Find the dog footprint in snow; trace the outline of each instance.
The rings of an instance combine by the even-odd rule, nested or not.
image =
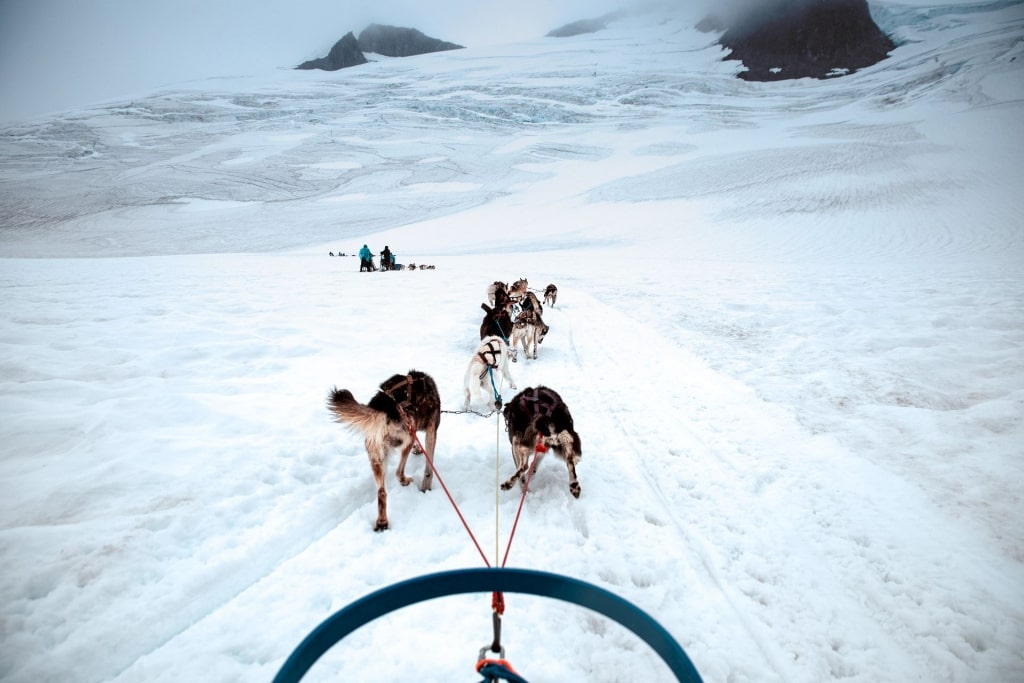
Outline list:
[[[662,519],[655,516],[649,512],[644,513],[644,519],[647,523],[657,527],[661,527],[666,526],[667,523]]]

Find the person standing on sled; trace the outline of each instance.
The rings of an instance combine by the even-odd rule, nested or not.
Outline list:
[[[372,252],[365,243],[359,251],[360,265],[360,272],[365,272],[373,271],[374,267],[372,261]]]
[[[387,244],[384,249],[381,253],[381,270],[391,270],[393,263],[393,257],[391,252]]]

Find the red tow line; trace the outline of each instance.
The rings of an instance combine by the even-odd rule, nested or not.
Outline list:
[[[422,445],[416,433],[415,426],[410,424],[409,431],[416,444],[424,454],[432,470],[486,566],[490,568],[490,563],[440,474],[434,465],[432,457]],[[533,461],[528,467],[519,503],[502,562],[501,567],[505,567],[529,486],[539,455],[547,452],[548,448],[541,435],[538,435]],[[500,645],[501,617],[504,613],[505,605],[503,593],[495,590],[492,594],[492,615],[494,639],[490,647],[492,652],[504,654],[504,648]],[[481,650],[477,669],[490,660],[484,660],[483,655],[487,647]],[[399,406],[399,411],[403,420],[407,419]],[[511,668],[504,660],[496,660],[506,665]]]

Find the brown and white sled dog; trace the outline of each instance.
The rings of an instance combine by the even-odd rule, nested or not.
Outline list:
[[[520,278],[514,282],[508,288],[507,293],[512,300],[517,301],[527,294],[528,288],[528,280],[525,278]]]
[[[471,403],[478,402],[493,405],[493,400],[482,401],[483,396],[493,397],[498,388],[499,379],[495,376],[499,372],[512,390],[516,390],[516,384],[509,371],[508,363],[510,359],[515,363],[516,353],[501,337],[492,335],[484,338],[469,363],[464,380],[464,388],[465,400],[463,409],[468,410]]]
[[[507,491],[518,481],[525,487],[527,469],[531,454],[536,453],[531,470],[535,471],[545,451],[551,449],[566,462],[569,475],[569,490],[574,497],[579,498],[581,491],[575,468],[582,456],[581,439],[574,429],[573,419],[567,406],[557,392],[543,385],[539,385],[524,390],[511,399],[503,409],[516,469],[515,473],[500,486]]]
[[[511,349],[516,350],[519,346],[527,359],[537,359],[539,345],[544,339],[550,328],[546,325],[537,311],[531,309],[520,312],[514,323],[510,343]]]
[[[371,468],[377,487],[378,514],[374,529],[379,532],[390,528],[387,513],[387,494],[385,489],[386,457],[395,448],[399,449],[400,457],[396,475],[402,486],[406,486],[413,481],[404,474],[407,458],[415,443],[414,432],[423,431],[426,437],[425,450],[427,457],[420,490],[425,492],[431,488],[433,476],[432,464],[441,412],[440,397],[434,380],[425,373],[411,369],[406,375],[396,374],[381,384],[378,393],[365,405],[358,402],[348,390],[335,388],[329,393],[327,404],[336,421],[363,435]]]
[[[553,284],[548,284],[545,289],[543,295],[545,304],[554,307],[557,299],[557,287]]]
[[[529,310],[535,310],[539,315],[543,315],[543,307],[540,301],[534,292],[530,291],[527,291],[520,300],[520,311]]]

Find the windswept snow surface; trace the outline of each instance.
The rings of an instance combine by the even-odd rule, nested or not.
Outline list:
[[[1,128],[0,140],[0,680],[15,682],[270,681],[296,644],[327,616],[378,588],[430,572],[484,565],[439,484],[426,494],[388,478],[391,530],[374,534],[375,494],[362,440],[330,420],[324,398],[335,384],[366,402],[389,375],[416,368],[436,378],[443,401],[436,466],[492,564],[505,548],[520,492],[495,490],[513,468],[501,417],[462,413],[462,375],[477,343],[486,285],[497,279],[560,288],[539,357],[511,366],[519,388],[545,383],[567,399],[582,439],[581,498],[570,497],[565,468],[553,455],[543,460],[527,496],[507,564],[569,575],[610,590],[651,614],[679,640],[706,681],[1024,681],[1024,239],[1024,4],[873,4],[876,19],[900,42],[890,59],[854,75],[825,81],[746,83],[690,17],[637,16],[592,35],[389,60],[331,74],[290,71],[218,80]],[[492,640],[490,595],[465,595],[405,608],[356,631],[315,664],[307,680],[475,680],[476,652]],[[560,601],[508,594],[502,641],[512,662],[529,681],[668,681],[672,675],[649,647],[613,621]],[[435,269],[360,275],[354,254],[363,243]]]

